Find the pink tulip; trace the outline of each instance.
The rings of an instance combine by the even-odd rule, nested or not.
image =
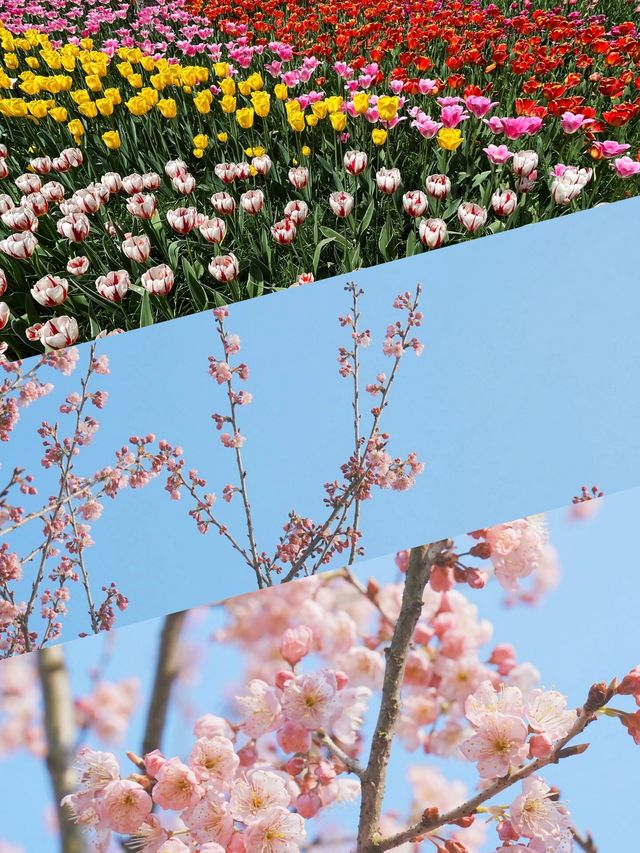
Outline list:
[[[54,307],[61,304],[66,300],[68,291],[69,284],[67,280],[53,275],[46,275],[38,280],[31,289],[31,294],[35,301],[44,307]]]
[[[142,175],[135,173],[122,177],[122,186],[127,195],[131,196],[140,193],[145,189]]]
[[[71,201],[76,204],[80,211],[85,214],[92,214],[98,211],[102,205],[102,199],[99,193],[94,188],[78,189],[72,197]]]
[[[0,159],[0,180],[6,179],[9,175],[9,169],[7,163],[5,159]]]
[[[501,165],[507,162],[513,155],[507,146],[505,144],[498,146],[491,144],[482,149],[492,164]]]
[[[264,193],[259,189],[247,191],[240,196],[240,205],[243,211],[251,215],[256,215],[263,209],[264,203]]]
[[[83,155],[81,149],[77,148],[66,148],[60,154],[58,160],[59,171],[67,171],[72,168],[77,168],[83,164]]]
[[[256,156],[252,159],[251,163],[257,174],[264,176],[268,174],[272,166],[272,162],[269,156],[265,154],[265,155]]]
[[[27,208],[33,212],[37,218],[43,216],[48,212],[49,205],[50,204],[42,192],[36,192],[22,197],[21,202],[22,206]]]
[[[294,223],[296,227],[304,223],[308,216],[309,210],[308,206],[304,200],[293,200],[288,202],[284,209],[285,218],[289,219]]]
[[[492,208],[495,214],[499,216],[510,216],[516,210],[518,202],[517,195],[514,191],[510,190],[504,191],[495,191],[492,196],[491,201]]]
[[[38,175],[31,173],[26,173],[19,176],[15,179],[15,184],[22,194],[27,194],[40,191],[42,186],[42,181]]]
[[[180,174],[171,180],[173,189],[177,192],[183,195],[191,195],[194,191],[196,187],[196,182],[194,176],[188,172],[184,174]]]
[[[451,190],[451,181],[445,174],[434,174],[427,177],[425,183],[426,192],[430,196],[438,200],[442,200],[447,198]]]
[[[95,283],[97,292],[104,298],[115,303],[120,302],[128,292],[130,284],[129,274],[124,270],[111,271],[104,275],[97,278]]]
[[[490,99],[483,96],[472,95],[465,98],[465,104],[467,108],[472,114],[478,118],[482,118],[494,107],[498,105],[498,102],[492,102]]]
[[[625,179],[640,174],[640,162],[632,160],[629,156],[624,156],[616,159],[613,164],[616,174],[620,177]]]
[[[366,169],[368,161],[367,153],[354,150],[350,150],[345,153],[344,158],[344,166],[347,172],[353,175],[357,175],[361,173]]]
[[[139,236],[129,236],[122,242],[121,247],[123,254],[131,260],[137,263],[144,263],[149,257],[151,250],[151,244],[149,238],[145,235]]]
[[[4,329],[7,325],[10,319],[11,313],[8,305],[4,302],[0,302],[0,330]]]
[[[428,198],[426,194],[419,190],[413,190],[403,194],[403,206],[406,214],[414,218],[418,218],[424,214],[428,207]]]
[[[512,163],[512,170],[513,174],[519,177],[529,177],[537,168],[539,160],[538,154],[532,150],[525,150],[514,153]]]
[[[242,162],[235,165],[235,172],[237,180],[245,180],[249,179],[252,175],[251,170],[251,165],[247,162]]]
[[[161,264],[151,268],[144,272],[140,279],[143,286],[151,295],[158,296],[168,296],[174,285],[174,276],[173,272],[169,266],[165,264]]]
[[[37,334],[42,344],[51,349],[62,349],[75,343],[78,338],[79,332],[77,321],[73,318],[64,315],[50,319],[38,328]]]
[[[152,219],[156,211],[158,204],[154,195],[140,193],[136,193],[127,199],[127,209],[131,214],[139,219],[147,220]]]
[[[172,180],[180,174],[184,174],[188,171],[186,163],[179,159],[167,161],[165,168],[165,173],[168,178]]]
[[[161,180],[160,175],[154,172],[150,172],[142,174],[142,181],[144,189],[148,191],[154,191],[159,189],[161,184]]]
[[[233,197],[229,193],[223,192],[218,192],[211,197],[211,201],[216,212],[221,215],[229,215],[235,212],[236,207],[236,203]]]
[[[0,296],[2,296],[7,292],[8,285],[6,274],[0,267]]]
[[[422,243],[430,249],[438,248],[446,241],[448,233],[446,222],[438,218],[430,218],[428,219],[422,219],[419,224],[419,236]]]
[[[49,156],[33,158],[30,162],[30,167],[35,173],[40,175],[47,174],[52,171],[52,162]]]
[[[204,239],[209,243],[218,244],[222,242],[226,234],[226,225],[223,219],[215,217],[214,218],[208,219],[199,226],[199,230]]]
[[[239,273],[239,265],[237,257],[232,253],[213,258],[208,267],[210,273],[218,282],[225,283],[235,280]]]
[[[223,183],[228,184],[232,183],[237,178],[237,168],[235,164],[229,163],[215,164],[214,171],[216,175]]]
[[[38,240],[32,232],[28,231],[16,234],[12,234],[0,242],[0,251],[10,257],[17,260],[24,260],[30,258],[33,254],[38,244]]]
[[[306,187],[309,181],[309,173],[307,168],[301,166],[289,169],[288,175],[288,179],[295,189],[300,190]]]
[[[485,225],[487,218],[487,212],[485,208],[474,203],[468,202],[462,202],[458,208],[458,219],[461,225],[470,233],[474,233]]]
[[[376,172],[376,183],[378,190],[388,195],[392,195],[398,188],[401,182],[401,176],[399,170],[395,168],[390,169],[382,168]]]
[[[561,129],[567,134],[572,134],[577,132],[582,127],[589,124],[592,124],[594,120],[587,118],[582,113],[574,113],[570,111],[565,111],[561,116]]]
[[[77,243],[84,241],[88,237],[90,230],[90,224],[88,218],[82,213],[71,213],[58,221],[56,227],[59,234],[70,242]]]
[[[340,218],[346,218],[352,213],[354,205],[354,200],[353,196],[346,192],[342,191],[334,192],[329,196],[329,203],[332,210],[335,215]]]
[[[185,235],[194,229],[198,224],[198,212],[196,208],[192,207],[186,208],[178,208],[174,210],[167,210],[166,217],[168,222],[173,231],[181,235]]]
[[[25,207],[19,206],[11,209],[0,216],[2,223],[9,228],[17,232],[34,231],[38,229],[38,220],[33,211]]]
[[[619,143],[613,140],[607,140],[603,141],[595,141],[592,146],[603,158],[613,158],[623,154],[629,150],[631,146],[628,144]]]
[[[90,265],[87,257],[83,256],[78,256],[69,259],[67,263],[67,272],[72,275],[77,276],[85,274],[88,270]]]
[[[59,203],[65,198],[65,189],[63,185],[56,181],[50,181],[42,185],[40,192],[49,203]]]
[[[284,218],[274,224],[271,228],[271,232],[272,236],[277,243],[283,245],[292,243],[295,239],[297,231],[295,223],[290,218]]]

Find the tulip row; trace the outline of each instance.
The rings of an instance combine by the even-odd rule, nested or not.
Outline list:
[[[640,51],[636,28],[602,26],[601,49],[584,40],[596,22],[581,21],[583,48],[593,51],[589,77],[572,69],[561,86],[542,85],[542,99],[528,98],[516,73],[500,76],[502,92],[476,72],[465,80],[407,76],[383,62],[354,59],[331,63],[310,53],[301,57],[282,41],[253,40],[245,25],[207,25],[180,9],[163,24],[156,5],[140,11],[106,5],[115,17],[110,25],[91,20],[95,39],[52,39],[45,26],[23,32],[15,19],[1,32],[0,113],[6,118],[0,168],[0,329],[12,358],[117,329],[127,329],[419,252],[475,235],[495,232],[628,196],[640,188],[640,98],[632,96],[637,80],[624,71],[617,87],[593,66],[612,67],[614,46],[625,68]],[[123,14],[133,16],[131,38],[113,25]],[[163,35],[166,41],[135,41],[144,19],[149,37]]]

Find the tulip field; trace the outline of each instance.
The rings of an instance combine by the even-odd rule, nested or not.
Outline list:
[[[0,0],[0,350],[11,360],[339,274],[628,197],[640,191],[640,16],[635,2],[549,4],[548,0],[507,3],[419,0],[357,2],[247,2],[138,3],[72,0]]]

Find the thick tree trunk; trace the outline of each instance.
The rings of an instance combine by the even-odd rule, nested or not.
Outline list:
[[[46,763],[51,783],[59,824],[59,848],[62,853],[83,853],[88,849],[81,829],[72,821],[66,809],[61,806],[61,799],[73,791],[74,781],[71,766],[73,759],[76,736],[75,713],[72,693],[62,647],[55,646],[38,651],[38,668],[42,689],[47,750]]]

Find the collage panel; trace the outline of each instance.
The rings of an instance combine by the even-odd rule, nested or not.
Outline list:
[[[587,490],[563,509],[506,523],[227,600],[4,661],[0,667],[0,769],[11,781],[0,802],[3,853],[135,850],[159,853],[349,852],[442,850],[447,853],[600,852],[630,848],[638,764],[640,681],[635,624],[639,589],[627,542],[640,505],[640,489],[601,498]]]
[[[0,344],[12,360],[326,278],[635,196],[640,185],[640,45],[634,4],[619,0],[597,8],[585,1],[556,7],[547,2],[445,3],[426,0],[324,3],[266,3],[256,15],[253,3],[153,2],[58,0],[2,0],[0,17]]]
[[[523,266],[517,284],[497,272],[493,241],[479,241],[424,258],[406,259],[298,291],[274,295],[15,364],[4,363],[1,416],[3,448],[0,501],[1,657],[6,657],[130,622],[269,586],[392,552],[400,543],[415,543],[564,505],[586,484],[598,483],[608,494],[639,485],[638,432],[636,320],[639,300],[633,269],[636,199],[550,223],[534,228],[499,236],[504,259],[536,258]],[[558,257],[565,257],[573,275],[563,274]]]

